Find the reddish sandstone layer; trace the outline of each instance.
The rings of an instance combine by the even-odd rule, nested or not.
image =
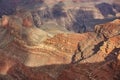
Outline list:
[[[0,60],[0,73],[3,75],[9,75],[11,78],[21,80],[25,79],[26,80],[53,80],[53,78],[57,80],[73,80],[77,79],[88,80],[92,79],[103,80],[108,80],[106,79],[112,80],[116,79],[119,80],[119,67],[120,67],[119,63],[120,39],[119,30],[120,32],[119,20],[113,22],[100,25],[99,25],[95,28],[96,32],[89,32],[81,34],[73,34],[75,33],[67,34],[59,34],[53,37],[46,40],[40,44],[35,46],[31,46],[26,44],[26,42],[21,39],[17,39],[20,37],[16,37],[6,46],[1,49],[7,53],[0,52],[1,57]],[[9,34],[3,38],[10,38],[12,37],[8,37],[12,34]],[[32,66],[33,67],[28,67],[24,65]]]

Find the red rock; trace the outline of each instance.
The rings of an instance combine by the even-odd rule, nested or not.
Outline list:
[[[50,65],[46,68],[51,69],[51,66],[55,66],[52,72],[48,73],[53,75],[51,76],[55,76],[54,78],[58,80],[76,80],[74,79],[83,80],[95,79],[98,80],[107,80],[109,79],[114,80],[114,78],[119,80],[119,71],[120,67],[119,58],[120,40],[119,30],[120,31],[119,25],[119,21],[118,20],[113,22],[100,25],[99,26],[95,28],[95,32],[89,32],[81,34],[74,33],[68,34],[58,34],[55,36],[51,38],[49,38],[40,44],[35,46],[31,46],[27,44],[26,43],[22,38],[16,37],[10,42],[6,45],[4,43],[5,47],[2,50],[6,51],[6,53],[1,52],[0,57],[0,73],[3,74],[11,76],[13,78],[20,80],[24,79],[27,80],[53,80],[53,78],[46,73],[44,73],[50,70],[47,70],[44,72],[39,71],[34,73],[33,69],[37,65],[37,69],[41,68],[41,64],[44,67],[48,65]],[[8,40],[11,38],[12,34],[4,34],[6,35],[1,42],[3,45],[4,40]],[[22,28],[20,27],[16,29],[15,24],[9,26],[9,28],[13,30],[14,29],[19,31]],[[55,71],[54,69],[60,65],[63,66],[63,64],[65,65],[66,63],[67,67],[67,68],[60,67]],[[73,64],[68,64],[72,62],[72,60],[72,59],[76,61],[77,62]],[[25,20],[25,26],[29,26],[29,21],[28,19],[28,24]],[[2,30],[0,33],[2,36]],[[30,65],[31,66],[33,67],[31,69]],[[17,35],[19,34],[15,34],[13,35]],[[57,66],[53,65],[56,64]],[[22,24],[23,23],[19,24],[22,25]]]
[[[1,51],[0,52],[0,74],[7,75],[11,76],[13,79],[21,80],[25,79],[26,80],[55,80],[47,74],[42,72],[36,73],[32,72],[31,68],[24,65],[16,59],[13,58],[8,55],[7,55]]]
[[[120,22],[119,23],[120,20],[116,20],[114,21],[109,23],[98,25],[95,26],[95,31],[99,36],[103,36],[105,38],[109,38],[117,35],[120,34],[119,30],[120,32],[120,26],[119,28]]]

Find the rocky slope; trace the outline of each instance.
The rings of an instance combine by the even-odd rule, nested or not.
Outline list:
[[[0,55],[0,79],[7,80],[60,80],[92,80],[119,80],[119,65],[120,67],[119,63],[120,41],[120,20],[118,19],[108,23],[97,25],[96,24],[95,28],[93,32],[88,32],[80,34],[76,33],[63,33],[55,35],[55,36],[38,28],[35,26],[31,16],[22,17],[21,14],[20,15],[12,16],[3,16],[1,20],[0,31],[0,50],[1,48]]]
[[[71,0],[51,0],[53,1],[48,0],[42,1],[44,0],[10,0],[12,1],[1,0],[0,5],[0,15],[6,14],[10,16],[5,16],[5,15],[0,18],[0,80],[62,80],[116,80],[120,80],[120,54],[119,56],[120,50],[120,32],[119,5],[119,1],[114,2],[105,0],[107,2],[96,0],[92,0],[88,3],[81,0],[84,3],[80,3],[79,4],[80,0],[70,1]],[[13,7],[9,5],[14,4]],[[89,5],[87,7],[83,5]],[[96,4],[93,2],[96,1]]]
[[[10,15],[15,14],[23,17],[23,18],[27,15],[31,16],[31,20],[32,19],[35,26],[40,28],[52,34],[62,33],[65,32],[74,32],[81,33],[89,31],[93,31],[96,24],[99,24],[107,22],[119,17],[120,17],[119,12],[119,7],[120,7],[118,3],[114,3],[113,4],[114,0],[108,0],[104,1],[98,0],[89,0],[89,2],[86,0],[87,1],[77,0],[75,2],[71,0],[51,0],[53,1],[45,0],[13,0],[11,1],[1,0],[0,11],[0,16],[5,15],[3,14]],[[79,2],[76,2],[77,1]],[[14,6],[11,6],[12,5]],[[86,5],[88,6],[85,6]],[[54,33],[53,32],[54,30]]]

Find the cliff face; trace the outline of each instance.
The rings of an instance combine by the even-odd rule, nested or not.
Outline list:
[[[52,28],[56,33],[63,32],[67,32],[71,31],[74,32],[81,33],[89,31],[93,31],[96,24],[99,24],[107,22],[112,20],[119,16],[119,5],[118,3],[114,3],[111,1],[105,1],[107,2],[101,1],[90,1],[88,2],[86,1],[82,3],[83,2],[79,2],[75,3],[74,1],[66,0],[56,0],[52,1],[46,0],[17,0],[9,1],[1,0],[0,15],[1,16],[5,14],[7,15],[11,14],[9,15],[15,14],[24,17],[23,15],[30,14],[29,16],[31,16],[34,24],[35,26],[45,30],[48,31]],[[53,27],[51,27],[47,26],[49,25]],[[57,26],[57,29],[53,29],[56,28]],[[52,32],[51,30],[50,34]],[[9,6],[12,5],[14,6]],[[84,6],[87,5],[89,6]],[[47,27],[44,27],[45,26]]]
[[[16,79],[21,80],[55,80],[53,79],[59,80],[63,79],[64,80],[71,80],[80,79],[84,80],[95,79],[99,80],[103,79],[108,80],[106,79],[112,80],[117,79],[119,80],[119,64],[120,38],[120,20],[118,19],[108,23],[97,25],[96,24],[95,28],[93,32],[88,32],[80,34],[76,33],[64,33],[58,34],[54,36],[36,27],[30,16],[22,17],[18,17],[21,16],[21,15],[17,16],[5,16],[1,19],[0,36],[1,40],[0,41],[0,49],[1,47],[0,55],[0,75],[1,73],[0,78],[8,80],[9,79],[14,80]]]
[[[97,1],[95,5],[93,2],[88,3],[84,2],[80,5],[78,3],[79,1],[76,3],[68,0],[52,0],[54,1],[46,0],[45,2],[41,0],[16,0],[12,1],[7,1],[11,4],[17,4],[10,7],[7,14],[13,14],[15,15],[5,16],[5,15],[0,18],[0,80],[119,80],[120,78],[120,54],[119,56],[120,50],[120,19],[116,19],[118,15],[119,11],[119,3],[105,3]],[[0,9],[7,11],[9,5],[3,1],[0,4]],[[14,6],[15,12],[9,13],[13,8]],[[1,6],[2,6],[6,5],[5,9],[2,9]],[[89,5],[87,7],[83,5]],[[47,4],[51,4],[50,6]],[[3,13],[2,15],[7,12]],[[69,6],[68,4],[69,1]]]
[[[97,4],[91,3],[80,3],[81,5],[74,3],[71,2],[68,6],[66,2],[66,1],[64,2],[59,2],[55,3],[51,6],[48,6],[47,3],[42,4],[42,5],[43,6],[39,7],[41,5],[36,6],[33,12],[31,12],[32,17],[35,25],[40,28],[43,29],[43,26],[47,24],[49,25],[61,27],[65,28],[64,32],[65,31],[71,31],[79,33],[82,33],[88,31],[92,31],[94,30],[94,26],[97,24],[99,24],[107,22],[112,20],[116,18],[117,17],[119,17],[119,12],[116,11],[118,11],[117,7],[120,7],[116,4],[114,4],[114,7],[112,4],[106,3],[102,2],[104,3],[95,3]],[[87,7],[83,5],[85,5],[90,5]],[[74,5],[76,6],[71,6]],[[49,29],[48,26],[47,28]],[[45,27],[44,29],[46,30]],[[116,9],[113,9],[114,8]]]

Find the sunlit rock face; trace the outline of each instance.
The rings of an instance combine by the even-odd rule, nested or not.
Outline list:
[[[115,20],[109,23],[97,25],[95,27],[95,32],[99,34],[104,36],[106,39],[120,34],[120,29],[119,24],[120,26],[120,20],[118,19]]]
[[[60,79],[67,80],[73,80],[77,79],[88,80],[92,78],[93,79],[101,80],[101,78],[109,79],[112,80],[117,79],[119,80],[119,70],[120,66],[119,63],[120,43],[120,32],[119,34],[120,29],[119,28],[120,20],[118,19],[108,23],[102,24],[96,26],[94,31],[92,32],[88,32],[80,34],[76,33],[71,33],[67,34],[65,33],[57,34],[56,36],[47,38],[48,39],[44,39],[42,43],[37,43],[37,45],[34,45],[26,44],[30,41],[26,40],[26,41],[23,39],[27,37],[21,37],[21,35],[15,32],[16,28],[19,32],[20,29],[25,28],[28,30],[32,29],[31,30],[40,34],[42,34],[41,32],[37,31],[40,28],[37,28],[37,30],[35,26],[29,24],[29,21],[24,23],[22,19],[18,20],[19,18],[20,17],[10,16],[4,16],[4,19],[2,20],[2,24],[5,23],[7,24],[0,27],[1,32],[0,33],[0,38],[2,38],[0,42],[0,72],[0,79],[7,80],[11,79],[13,80],[15,79],[20,80],[24,79],[31,80],[62,80]],[[27,36],[30,36],[29,40],[33,40],[35,39],[38,41],[40,40],[35,38],[37,35],[37,34],[30,32]],[[16,18],[17,18],[19,25],[16,24]],[[26,32],[25,29],[22,33]],[[10,24],[14,24],[15,25],[10,25]],[[21,27],[17,28],[21,25]]]
[[[112,4],[112,0],[108,3],[104,2],[98,2],[101,0],[89,0],[89,3],[82,0],[77,0],[73,1],[67,0],[52,0],[54,1],[46,0],[45,2],[40,0],[20,0],[19,2],[16,0],[17,8],[15,6],[15,13],[14,10],[12,14],[7,15],[3,15],[0,19],[0,80],[104,80],[102,79],[109,80],[119,80],[120,72],[120,60],[119,62],[120,56],[120,29],[119,8],[119,3]],[[47,4],[52,4],[50,6]]]

